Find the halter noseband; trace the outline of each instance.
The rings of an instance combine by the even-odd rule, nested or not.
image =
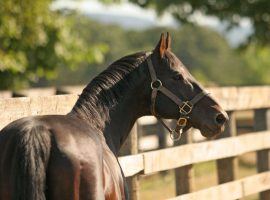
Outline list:
[[[151,112],[162,124],[170,133],[170,138],[174,141],[176,141],[180,139],[183,132],[183,129],[186,127],[188,119],[190,118],[189,115],[192,111],[194,105],[200,101],[204,96],[208,95],[209,94],[204,91],[203,91],[195,96],[194,98],[189,101],[183,101],[175,95],[169,90],[165,87],[163,85],[160,79],[157,78],[152,61],[151,62],[151,57],[148,53],[147,61],[148,67],[150,73],[151,79],[151,85],[150,85],[152,90],[151,99]],[[172,129],[166,125],[166,124],[156,112],[155,109],[155,104],[158,91],[162,92],[163,94],[169,98],[175,103],[178,105],[179,109],[180,116],[178,120],[177,121],[175,129]]]

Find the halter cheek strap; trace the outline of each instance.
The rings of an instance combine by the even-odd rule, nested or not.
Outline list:
[[[203,91],[195,96],[194,98],[189,101],[183,101],[169,90],[165,87],[163,85],[160,79],[157,78],[152,61],[151,62],[151,57],[152,56],[148,55],[147,60],[148,67],[151,78],[151,87],[152,91],[151,96],[151,112],[162,124],[170,133],[170,136],[173,141],[176,141],[180,139],[183,132],[183,129],[186,127],[188,119],[190,118],[189,115],[192,111],[194,105],[200,101],[204,96],[208,95],[209,94],[204,91]],[[170,99],[176,104],[178,105],[179,109],[180,116],[178,120],[177,121],[175,129],[171,129],[161,118],[156,112],[155,108],[156,100],[156,99],[158,92],[161,92]]]

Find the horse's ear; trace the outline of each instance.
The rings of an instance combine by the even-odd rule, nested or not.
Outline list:
[[[170,32],[167,32],[166,41],[166,49],[170,50],[171,48],[171,37],[169,33]]]
[[[165,53],[166,47],[166,43],[164,33],[162,33],[159,41],[155,49],[159,54],[161,58],[163,58]]]

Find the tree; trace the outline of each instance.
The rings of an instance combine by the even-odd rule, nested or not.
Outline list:
[[[191,23],[190,18],[194,13],[199,12],[209,16],[215,16],[221,20],[227,22],[229,27],[236,25],[244,18],[248,18],[251,22],[253,26],[254,31],[250,37],[248,42],[254,42],[259,43],[263,45],[270,45],[270,15],[269,11],[270,7],[270,1],[266,0],[250,0],[246,1],[240,0],[208,0],[204,1],[200,0],[158,0],[160,1],[152,0],[130,0],[130,1],[138,4],[143,7],[152,7],[156,9],[160,13],[167,11],[171,12],[180,22]]]
[[[268,47],[259,47],[256,45],[252,44],[246,49],[246,51],[241,53],[244,59],[245,63],[245,70],[242,72],[249,72],[245,74],[246,79],[246,83],[250,85],[255,85],[270,84],[270,61],[269,57],[270,53],[270,48]]]
[[[102,51],[98,46],[92,46],[88,45],[77,36],[75,32],[71,30],[73,25],[72,20],[68,20],[61,12],[53,11],[49,8],[52,0],[40,0],[36,1],[28,0],[21,1],[17,0],[5,0],[0,2],[0,89],[14,89],[25,87],[31,82],[37,81],[40,77],[53,78],[57,75],[56,70],[59,66],[74,67],[82,60],[88,62],[92,62],[100,58]]]
[[[115,25],[106,25],[91,20],[84,16],[77,16],[73,19],[76,21],[74,29],[77,30],[78,35],[88,44],[95,45],[101,43],[105,43],[108,50],[104,55],[104,61],[99,63],[91,64],[82,62],[76,71],[67,70],[66,68],[60,68],[60,74],[64,75],[59,77],[54,84],[62,85],[71,84],[85,84],[88,82],[101,71],[105,69],[112,62],[128,54],[144,50],[151,51],[154,47],[160,36],[161,32],[169,31],[172,36],[172,47],[173,51],[182,61],[195,76],[200,81],[208,84],[227,85],[239,85],[244,84],[246,79],[244,75],[243,70],[248,71],[244,66],[244,60],[232,49],[221,35],[214,31],[204,27],[199,27],[188,25],[183,26],[179,29],[157,28],[153,28],[141,31],[127,30]]]
[[[168,29],[172,35],[172,47],[173,51],[181,60],[184,64],[191,72],[197,79],[206,84],[211,85],[228,85],[232,84],[237,85],[243,84],[245,80],[242,74],[244,68],[243,61],[228,44],[227,42],[221,35],[214,31],[205,27],[200,27],[188,25],[184,25],[178,30],[172,29]],[[151,29],[143,33],[147,37],[153,37],[153,35],[158,35],[157,33],[163,31],[156,29]]]

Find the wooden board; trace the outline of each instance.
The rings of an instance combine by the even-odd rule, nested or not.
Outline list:
[[[230,157],[228,158],[220,159],[216,161],[217,172],[218,178],[218,183],[220,184],[228,182],[233,181],[236,179],[237,179],[238,169],[238,158],[236,157]],[[229,118],[228,124],[227,122],[226,124],[225,132],[219,135],[219,139],[224,138],[233,137],[237,135],[237,133],[236,116],[234,110],[233,112],[228,112]]]
[[[137,155],[132,155],[128,156],[120,157],[118,159],[123,171],[125,176],[127,177],[132,176],[141,172],[144,168],[143,155],[141,154],[135,154]]]
[[[265,108],[270,107],[270,86],[255,86],[251,87],[226,87],[210,88],[206,89],[211,93],[212,96],[216,98],[221,105],[227,110],[245,110],[252,109]]]
[[[35,97],[31,98],[27,97],[16,98],[0,99],[0,129],[9,123],[17,119],[27,116],[39,115],[54,114],[65,114],[69,112],[75,103],[78,97],[77,95],[56,95],[58,96],[39,97]]]
[[[13,91],[13,96],[16,97],[39,97],[43,96],[41,97],[51,96],[56,94],[56,89],[53,87],[48,87],[46,88],[33,88],[25,90],[21,90],[14,92]]]
[[[244,87],[238,88],[234,87],[216,88],[210,88],[209,91],[211,91],[213,96],[215,96],[221,104],[227,110],[239,110],[254,109],[270,107],[270,86],[263,86],[259,87]],[[39,104],[35,105],[35,108],[31,108],[34,110],[39,110],[39,113],[56,114],[55,110],[51,109],[51,105],[57,104],[61,104],[57,99],[57,97],[52,96],[48,96],[40,97],[40,95],[36,96],[39,92],[32,90],[31,95],[29,91],[28,95],[33,96],[30,100],[22,99],[13,100],[15,99],[1,100],[0,103],[0,113],[5,113],[5,115],[1,116],[0,125],[0,129],[4,125],[14,120],[22,117],[37,114],[34,112],[25,112],[24,106],[27,101],[40,102],[42,106],[39,107]],[[67,107],[62,112],[60,111],[56,113],[58,114],[66,114],[67,110],[71,109],[75,101],[76,95],[68,95],[64,98],[67,103],[62,104]],[[82,87],[80,85],[79,89],[80,91]],[[55,98],[56,102],[52,102]],[[8,111],[13,110],[13,113]],[[47,102],[48,106],[45,105]],[[28,110],[31,110],[29,107]],[[75,93],[79,93],[78,91]]]
[[[270,131],[261,131],[263,132],[251,133],[240,136],[208,142],[206,142],[195,144],[191,144],[154,151],[144,153],[130,156],[126,156],[119,158],[121,165],[126,176],[131,176],[137,173],[148,174],[165,170],[173,169],[184,166],[197,163],[202,162],[224,158],[240,155],[249,152],[270,148]],[[256,140],[253,138],[256,137]]]
[[[270,189],[270,172],[265,172],[263,173],[262,173],[251,176],[235,181],[226,183],[195,192],[187,194],[172,198],[169,200],[196,200],[201,199],[214,200],[218,199],[219,200],[232,200],[237,199],[253,194]]]
[[[259,109],[255,111],[255,116],[254,120],[255,122],[254,127],[256,131],[267,130],[269,130],[270,128],[270,110],[268,109]],[[270,170],[270,150],[268,149],[264,150],[261,150],[256,152],[257,166],[257,172],[261,172],[268,171]],[[270,198],[270,190],[260,193],[260,200],[269,200]]]
[[[12,96],[12,92],[10,91],[0,91],[0,98],[11,98]]]
[[[147,174],[164,170],[172,169],[183,166],[196,163],[213,160],[235,156],[245,153],[262,149],[270,148],[270,131],[264,131],[259,133],[253,134],[252,133],[240,136],[213,141],[194,144],[190,144],[178,147],[169,148],[162,150],[148,152],[143,154],[145,166],[144,167],[144,173]],[[256,137],[256,140],[253,138]]]
[[[174,171],[175,181],[175,192],[177,196],[180,195],[193,192],[195,187],[195,174],[194,167],[193,163],[188,165],[176,168]],[[189,131],[181,137],[181,140],[177,141],[174,142],[174,146],[178,147],[184,145],[191,144],[192,142],[192,135]]]
[[[82,92],[85,87],[85,86],[80,85],[78,86],[62,86],[57,88],[57,94],[78,94],[78,95],[82,93]]]

